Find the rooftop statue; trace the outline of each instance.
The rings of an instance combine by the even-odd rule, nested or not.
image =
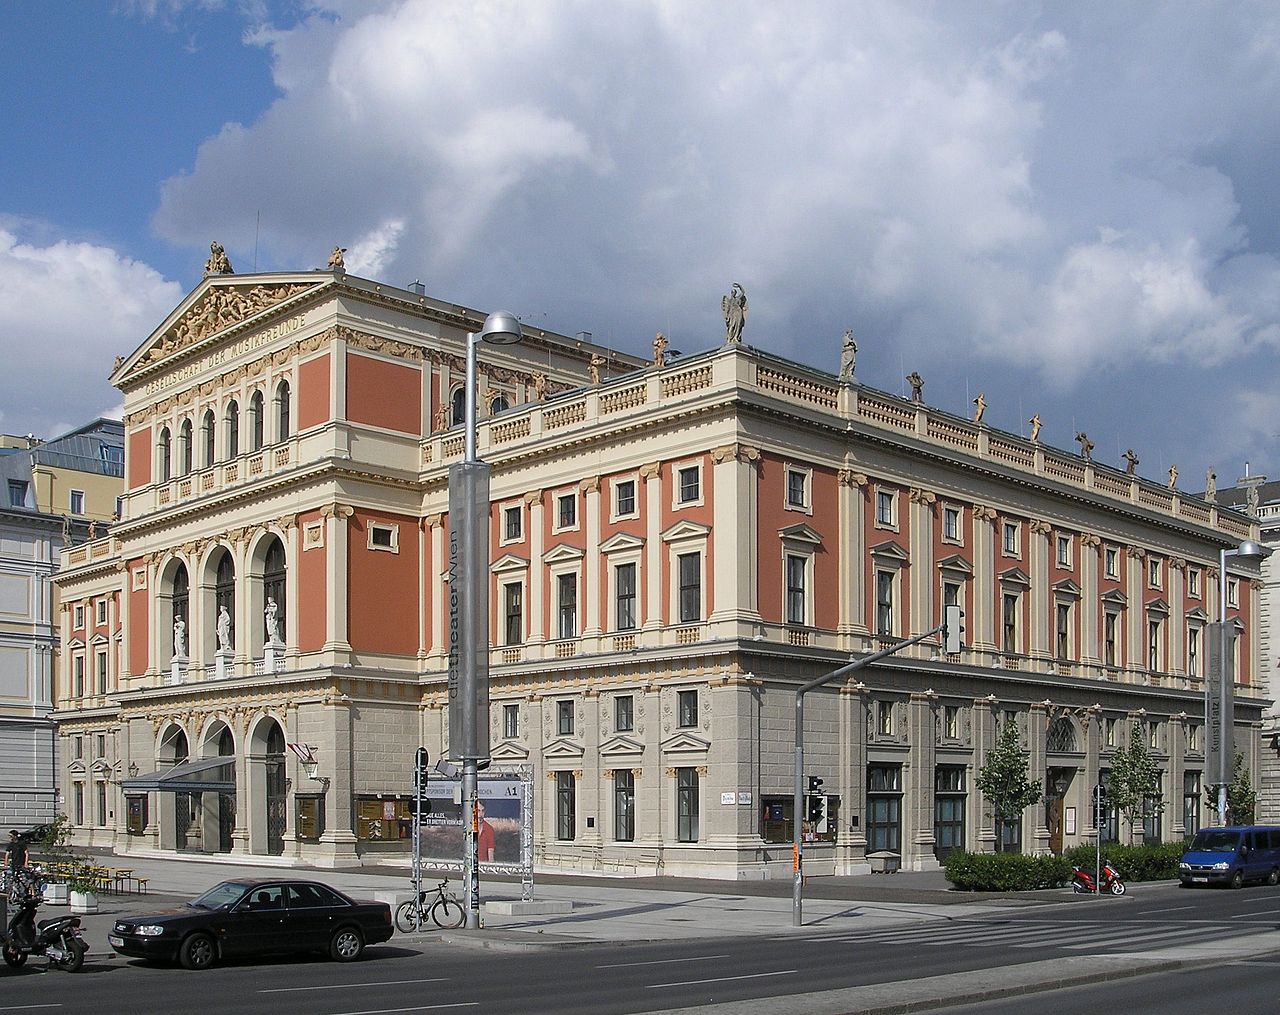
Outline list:
[[[976,407],[974,418],[974,423],[982,423],[985,410],[987,405],[984,393],[980,393],[974,400],[974,404]]]
[[[233,274],[233,269],[231,263],[222,245],[214,240],[210,246],[211,253],[204,267],[204,276],[216,274]]]
[[[347,249],[339,246],[335,246],[328,260],[328,268],[334,270],[345,270],[344,256]]]
[[[748,314],[748,307],[746,295],[741,285],[735,282],[732,286],[730,293],[722,298],[722,308],[726,329],[726,339],[728,343],[739,343]]]
[[[853,330],[849,329],[843,335],[839,373],[839,381],[844,382],[851,382],[855,376],[856,357],[858,349]]]
[[[923,390],[924,380],[916,370],[904,378],[911,385],[911,399],[913,403],[920,404],[923,402]]]
[[[1095,443],[1091,441],[1086,433],[1082,432],[1078,432],[1074,439],[1081,444],[1081,454],[1086,460],[1091,461],[1091,452],[1096,447]]]
[[[665,366],[666,358],[666,353],[669,343],[667,338],[662,332],[658,332],[653,342],[653,366],[657,367],[661,367]]]
[[[1038,437],[1042,426],[1042,422],[1038,412],[1028,421],[1031,426],[1030,440],[1033,442],[1038,442]]]
[[[1137,465],[1140,464],[1140,460],[1136,455],[1134,451],[1130,447],[1123,456],[1126,462],[1126,474],[1131,476],[1135,474]]]

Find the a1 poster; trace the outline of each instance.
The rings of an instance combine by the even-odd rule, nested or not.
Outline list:
[[[518,867],[522,865],[521,853],[522,798],[520,777],[481,777],[478,784],[479,822],[477,844],[480,863]],[[428,784],[426,795],[431,804],[431,812],[421,820],[421,854],[425,862],[436,860],[460,865],[463,857],[463,817],[460,799],[460,783],[456,780],[434,780]]]

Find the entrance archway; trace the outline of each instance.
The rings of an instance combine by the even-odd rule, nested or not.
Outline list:
[[[279,855],[284,854],[288,807],[288,783],[285,772],[286,741],[282,726],[275,717],[265,716],[252,730],[249,748],[249,797],[252,808],[249,831],[251,852]]]

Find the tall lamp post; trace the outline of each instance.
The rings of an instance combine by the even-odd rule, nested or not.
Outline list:
[[[1233,760],[1233,739],[1229,734],[1234,726],[1233,699],[1235,674],[1230,654],[1231,640],[1226,616],[1228,579],[1226,570],[1228,557],[1259,563],[1271,554],[1272,549],[1247,538],[1234,549],[1223,548],[1220,552],[1219,585],[1218,703],[1219,730],[1217,760],[1217,798],[1218,824],[1226,825],[1227,792]],[[1211,689],[1207,679],[1205,685],[1205,722],[1206,738],[1213,737]],[[1212,741],[1207,738],[1206,745]]]
[[[519,321],[510,313],[496,312],[489,315],[478,333],[468,333],[466,353],[464,461],[449,468],[450,586],[449,677],[450,757],[462,762],[463,871],[466,928],[479,928],[479,860],[477,847],[478,825],[478,764],[489,759],[489,698],[488,675],[489,626],[488,593],[489,544],[489,466],[477,458],[476,351],[479,342],[510,346],[523,338]]]

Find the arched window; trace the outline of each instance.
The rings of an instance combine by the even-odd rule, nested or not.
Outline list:
[[[452,425],[457,425],[465,423],[465,391],[460,387],[453,391],[451,398],[451,421]]]
[[[206,410],[203,417],[202,428],[203,460],[202,465],[206,468],[211,467],[216,461],[215,443],[216,429],[215,418],[212,410]]]
[[[492,416],[507,410],[510,407],[508,399],[503,395],[499,395],[492,399],[490,406],[490,412]]]
[[[233,400],[228,403],[226,414],[226,425],[227,429],[226,450],[226,458],[235,458],[239,453],[239,412],[238,403]]]
[[[169,428],[165,427],[160,430],[158,445],[158,459],[159,479],[164,482],[171,478],[172,459],[171,436]]]
[[[181,425],[179,440],[179,462],[182,476],[188,474],[192,471],[193,452],[192,441],[192,425],[190,419],[184,419]]]
[[[287,641],[286,611],[287,597],[286,566],[284,546],[278,538],[272,540],[264,558],[263,589],[263,603],[270,599],[275,601],[277,628],[281,639]]]
[[[278,723],[273,722],[268,732],[266,742],[266,754],[269,756],[284,756],[286,747],[283,731]]]
[[[1049,728],[1046,739],[1047,752],[1052,753],[1074,752],[1077,748],[1074,726],[1065,716],[1054,719]]]
[[[213,626],[216,631],[224,607],[227,612],[230,626],[227,632],[228,637],[225,645],[220,647],[233,648],[235,644],[235,574],[234,563],[229,552],[223,550],[216,567]]]
[[[277,440],[282,441],[290,437],[290,402],[291,388],[287,381],[281,380],[276,389],[275,400],[275,411],[277,426]]]
[[[264,441],[264,417],[263,412],[264,400],[261,391],[255,391],[251,397],[250,408],[250,421],[252,441],[251,450],[255,451],[262,448]]]
[[[224,727],[219,734],[217,744],[217,756],[222,757],[229,757],[235,755],[234,743],[234,739],[230,730]]]

